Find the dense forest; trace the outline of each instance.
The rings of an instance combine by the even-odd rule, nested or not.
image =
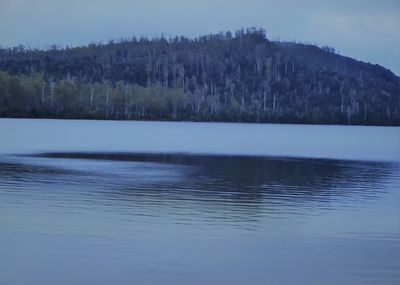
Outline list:
[[[365,63],[337,54],[333,48],[303,44],[269,41],[263,29],[248,28],[236,31],[204,36],[193,39],[182,37],[168,38],[133,38],[103,43],[93,43],[83,47],[52,47],[46,50],[28,49],[23,46],[0,49],[0,117],[124,119],[145,120],[174,120],[299,123],[388,125],[400,125],[400,78],[381,66]]]

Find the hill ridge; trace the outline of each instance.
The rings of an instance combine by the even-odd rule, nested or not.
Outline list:
[[[193,39],[177,37],[168,40],[164,38],[133,38],[105,44],[93,43],[85,47],[65,48],[53,48],[47,51],[26,49],[21,46],[16,48],[0,49],[0,116],[25,117],[175,120],[253,122],[387,125],[400,125],[400,78],[383,67],[339,55],[331,48],[304,44],[269,41],[263,29],[250,28],[236,31],[203,36]]]

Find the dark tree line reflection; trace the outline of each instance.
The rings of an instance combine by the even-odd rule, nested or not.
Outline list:
[[[127,200],[142,194],[163,196],[168,199],[182,199],[193,200],[200,199],[212,203],[214,201],[254,205],[269,200],[279,201],[283,203],[306,203],[310,201],[327,202],[333,199],[366,199],[375,197],[384,190],[383,183],[388,179],[398,170],[398,165],[391,163],[365,162],[311,159],[300,159],[234,156],[187,155],[181,154],[138,154],[116,153],[54,153],[40,156],[50,158],[72,158],[90,160],[132,162],[132,167],[125,168],[124,173],[119,173],[116,169],[114,175],[104,175],[89,177],[94,174],[84,173],[77,175],[69,170],[59,175],[76,175],[76,179],[87,184],[91,179],[95,179],[99,184],[107,185],[110,195],[121,195]],[[177,171],[181,174],[176,177],[170,171]],[[142,174],[154,172],[146,179]],[[25,171],[29,173],[29,167],[25,165]],[[43,172],[47,168],[43,168],[38,172]],[[22,168],[19,173],[24,173]]]

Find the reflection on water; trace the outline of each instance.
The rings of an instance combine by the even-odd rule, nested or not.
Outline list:
[[[8,283],[28,284],[29,277],[41,284],[129,283],[152,284],[265,284],[270,281],[274,284],[364,284],[368,283],[395,284],[400,280],[400,222],[399,214],[400,192],[399,164],[391,162],[365,162],[310,159],[288,159],[249,157],[111,153],[52,153],[34,156],[3,156],[0,161],[0,247],[3,276]],[[74,277],[63,278],[66,268],[74,272]],[[26,277],[15,276],[15,269],[26,271]],[[47,278],[40,277],[40,273],[47,274]]]

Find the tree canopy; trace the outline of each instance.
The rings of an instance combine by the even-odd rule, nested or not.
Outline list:
[[[182,37],[168,38],[134,38],[104,43],[93,43],[83,47],[62,47],[52,46],[49,50],[28,49],[22,46],[0,50],[0,116],[5,117],[97,118],[102,119],[173,120],[251,122],[400,125],[400,79],[391,72],[379,66],[365,63],[338,55],[333,48],[293,43],[271,42],[263,29],[248,28],[236,31],[203,36],[193,39]]]

